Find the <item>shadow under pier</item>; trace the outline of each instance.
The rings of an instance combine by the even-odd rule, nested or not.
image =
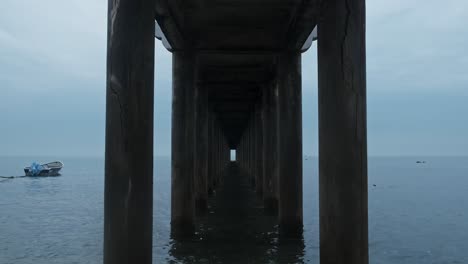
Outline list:
[[[197,218],[195,234],[191,237],[183,238],[173,238],[170,250],[174,262],[191,263],[303,263],[304,244],[303,239],[285,240],[279,239],[278,233],[277,218],[266,214],[263,209],[263,203],[252,188],[249,175],[239,167],[237,163],[231,162],[227,167],[216,191],[209,201],[207,214]]]

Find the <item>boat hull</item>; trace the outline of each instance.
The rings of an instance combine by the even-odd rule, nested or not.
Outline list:
[[[25,176],[32,176],[36,177],[37,176],[41,177],[56,176],[60,176],[61,174],[59,173],[61,169],[48,169],[42,170],[37,174],[33,174],[30,170],[25,168],[24,170],[25,174]]]
[[[41,165],[41,169],[39,171],[35,170],[32,170],[31,167],[26,167],[24,168],[25,176],[39,177],[60,176],[60,170],[61,170],[63,166],[63,162],[55,161],[57,162],[52,162]]]

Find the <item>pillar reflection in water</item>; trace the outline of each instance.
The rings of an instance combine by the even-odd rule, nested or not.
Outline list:
[[[207,216],[197,218],[196,225],[197,232],[192,236],[183,238],[173,237],[169,252],[171,258],[168,262],[181,263],[303,263],[304,253],[304,242],[302,238],[290,239],[279,238],[276,216],[269,216],[264,213],[262,206],[263,202],[257,195],[249,182],[249,175],[239,167],[236,162],[232,162],[221,176],[223,180],[216,195],[209,199],[209,207]]]

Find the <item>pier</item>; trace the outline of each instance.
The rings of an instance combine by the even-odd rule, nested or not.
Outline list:
[[[302,127],[302,104],[312,99],[302,97],[302,74],[316,74],[302,71],[301,54],[309,49],[313,40],[318,41],[319,174],[320,264],[368,264],[366,88],[365,0],[289,0],[176,1],[162,0],[109,0],[108,27],[105,183],[104,263],[152,263],[153,169],[153,123],[154,97],[155,41],[161,40],[173,57],[172,86],[172,141],[171,232],[175,237],[193,236],[197,217],[207,214],[209,197],[239,187],[238,181],[223,176],[228,168],[230,177],[241,171],[261,201],[265,215],[277,217],[281,237],[297,237],[303,233],[302,187],[302,158]],[[238,209],[234,200],[223,205]],[[231,150],[236,152],[236,161],[230,162]]]

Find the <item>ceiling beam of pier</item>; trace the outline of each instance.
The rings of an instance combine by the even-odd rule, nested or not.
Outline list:
[[[183,49],[188,47],[198,51],[232,52],[251,51],[255,52],[276,51],[286,49],[300,49],[315,26],[317,21],[318,7],[318,0],[187,0],[155,0],[156,19],[173,50]]]
[[[239,141],[255,108],[261,100],[262,91],[265,86],[270,84],[275,72],[275,57],[277,53],[286,50],[300,50],[317,23],[319,0],[162,0],[155,0],[155,17],[158,23],[158,34],[163,33],[163,41],[168,49],[172,51],[189,49],[197,54],[197,76],[196,85],[208,90],[208,98],[210,107],[215,114],[231,147],[235,147]]]
[[[202,88],[208,90],[208,99],[210,107],[216,116],[231,148],[235,148],[239,142],[256,106],[259,104],[262,94],[262,88],[270,83],[274,76],[274,57],[270,55],[258,55],[246,54],[242,55],[222,54],[199,54],[197,68],[198,66],[196,84]]]

